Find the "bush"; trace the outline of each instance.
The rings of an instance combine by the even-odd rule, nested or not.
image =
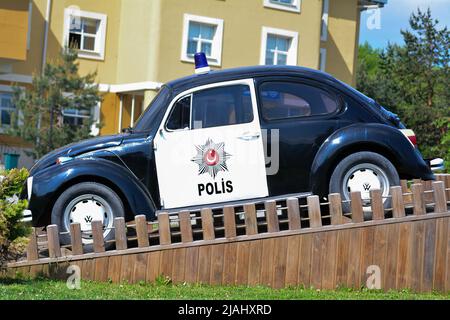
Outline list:
[[[23,216],[22,212],[27,206],[27,200],[20,200],[19,197],[22,191],[23,186],[28,176],[28,171],[25,169],[13,169],[9,171],[4,171],[0,173],[0,269],[4,268],[7,262],[14,259],[17,259],[25,253],[28,240],[27,236],[30,234],[30,228],[24,223],[21,220]]]

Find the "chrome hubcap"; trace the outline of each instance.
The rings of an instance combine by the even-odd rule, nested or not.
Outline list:
[[[92,243],[92,229],[91,225],[92,221],[102,221],[104,229],[103,236],[105,237],[110,233],[113,222],[113,218],[112,209],[105,199],[97,195],[91,194],[87,194],[76,197],[69,203],[64,212],[64,221],[66,230],[70,230],[70,223],[79,223],[82,231],[82,240],[84,244]]]
[[[389,180],[385,172],[379,167],[370,163],[362,163],[351,168],[344,177],[342,187],[343,193],[346,199],[350,199],[350,192],[360,191],[364,206],[370,208],[370,191],[376,189],[381,190],[384,202],[389,194],[389,189],[390,187]]]

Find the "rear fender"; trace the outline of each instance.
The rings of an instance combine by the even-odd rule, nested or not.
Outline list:
[[[334,169],[341,160],[350,154],[361,151],[370,151],[380,153],[391,161],[396,168],[401,178],[417,178],[425,180],[433,180],[434,176],[429,167],[423,159],[420,153],[398,129],[387,125],[379,124],[361,124],[363,123],[349,126],[336,131],[328,138],[324,142],[317,152],[311,168],[310,183],[312,193],[324,196],[328,194],[328,190],[329,180]]]

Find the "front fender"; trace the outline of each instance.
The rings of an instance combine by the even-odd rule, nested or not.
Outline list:
[[[110,186],[114,186],[116,190],[120,190],[121,194],[127,202],[132,215],[145,214],[148,220],[153,220],[155,217],[156,207],[146,187],[126,168],[110,161],[104,159],[94,158],[79,158],[67,162],[63,164],[55,165],[35,174],[33,177],[32,195],[29,204],[29,208],[33,214],[33,225],[37,226],[49,220],[51,213],[52,206],[61,192],[71,185],[79,181],[89,181],[90,178],[96,181],[107,181]]]
[[[328,194],[329,179],[336,165],[345,157],[355,152],[362,151],[371,151],[380,153],[386,157],[393,163],[401,177],[408,178],[416,178],[426,180],[431,180],[435,177],[422,157],[420,153],[398,129],[384,124],[369,124],[365,123],[351,125],[336,131],[328,138],[324,142],[317,152],[311,168],[310,185],[313,193],[323,196]]]

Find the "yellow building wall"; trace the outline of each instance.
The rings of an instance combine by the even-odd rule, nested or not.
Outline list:
[[[120,18],[121,0],[99,0],[95,1],[89,0],[53,0],[47,56],[47,62],[58,56],[63,46],[64,20],[64,9],[73,6],[78,6],[80,10],[104,14],[107,14],[107,25],[106,32],[105,53],[104,60],[98,60],[83,58],[79,58],[80,74],[85,74],[97,71],[97,76],[96,81],[99,83],[116,83],[116,76],[118,52],[118,37],[121,23]]]
[[[28,0],[18,0],[12,1],[4,0],[0,0],[0,58],[19,60],[25,60],[27,56],[27,45],[28,23]]]
[[[224,1],[212,0],[192,0],[188,1],[164,0],[161,3],[161,36],[158,57],[159,69],[157,75],[157,81],[164,82],[183,76],[192,74],[194,69],[193,64],[180,61],[183,29],[183,19],[184,13],[214,18],[224,19],[224,26],[222,58],[222,68],[227,68],[252,65],[258,65],[260,61],[262,26],[288,30],[298,32],[299,36],[298,55],[297,64],[304,67],[317,68],[320,44],[321,0],[301,0],[301,12],[297,13],[268,8],[263,6],[263,0],[228,0]]]
[[[114,93],[105,93],[103,97],[100,110],[100,118],[101,122],[100,135],[106,135],[113,134],[117,133],[118,129],[119,108],[120,102],[119,96]]]
[[[329,7],[328,30],[328,36],[327,41],[321,42],[321,47],[327,49],[326,71],[342,81],[355,86],[355,72],[357,56],[357,49],[359,37],[359,26],[360,12],[358,8],[358,0],[330,0]]]
[[[157,66],[157,52],[159,33],[159,13],[160,9],[159,0],[126,0],[122,2],[120,14],[120,28],[118,40],[118,58],[116,83],[130,83],[148,81],[154,80]]]

